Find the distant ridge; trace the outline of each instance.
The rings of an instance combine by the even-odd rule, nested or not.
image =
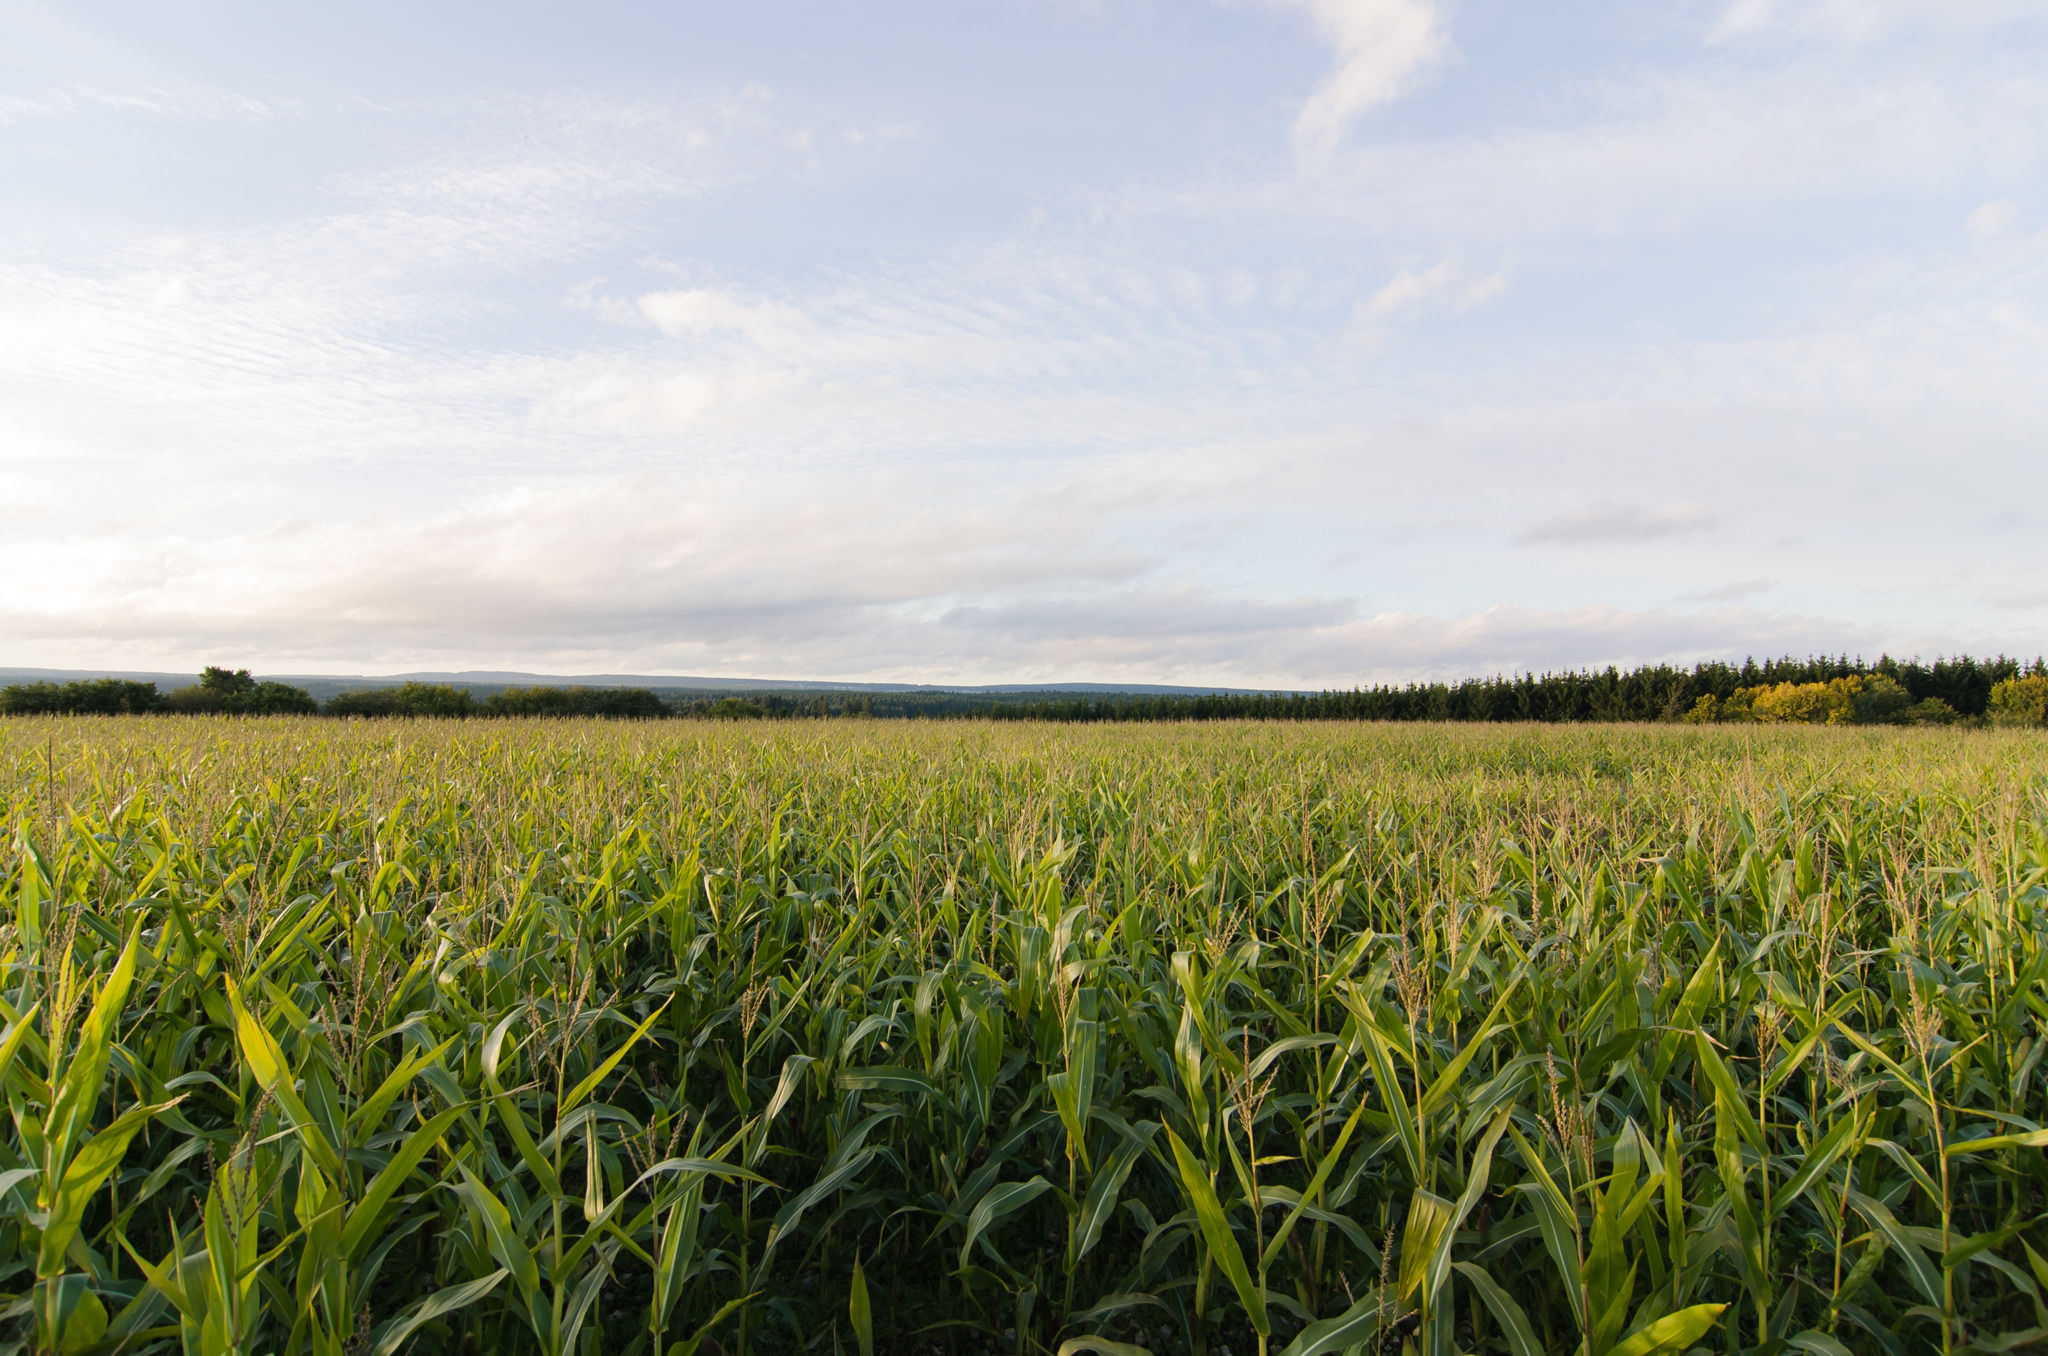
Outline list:
[[[1154,696],[1244,695],[1294,690],[1181,685],[1097,683],[925,684],[621,674],[552,675],[512,671],[467,670],[410,672],[382,675],[259,673],[254,676],[302,687],[320,701],[344,691],[390,687],[409,682],[438,683],[464,688],[480,696],[512,687],[567,686],[645,688],[660,692],[734,693],[802,692],[937,693],[1068,693],[1084,695],[1120,694]],[[0,683],[65,682],[107,678],[154,682],[164,691],[196,682],[197,673],[16,667],[0,667]]]

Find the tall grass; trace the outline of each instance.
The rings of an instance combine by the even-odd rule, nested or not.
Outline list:
[[[24,719],[0,723],[7,866],[0,880],[0,1330],[32,1350],[244,1352],[1343,1352],[2005,1351],[2047,1341],[2048,737],[2026,733],[1491,728],[830,726],[782,729]]]

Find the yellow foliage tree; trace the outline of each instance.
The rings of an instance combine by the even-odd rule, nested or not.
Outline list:
[[[1991,690],[1987,714],[1994,725],[2039,727],[2048,726],[2048,674],[2036,674],[2031,676],[2011,678],[1995,684]]]
[[[1797,684],[1788,682],[1755,689],[1751,707],[1754,719],[1765,722],[1843,725],[1855,723],[1857,716],[1857,697],[1866,682],[1860,675],[1821,682]]]

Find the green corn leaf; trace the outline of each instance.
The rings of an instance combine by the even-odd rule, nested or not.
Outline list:
[[[136,968],[140,932],[139,925],[130,934],[112,971],[103,982],[80,1031],[77,1047],[60,1077],[53,1068],[54,1096],[45,1125],[51,1171],[60,1173],[97,1111],[115,1025],[121,1016]],[[53,1062],[59,1055],[54,1050],[49,1053]]]
[[[1113,1152],[1091,1184],[1077,1222],[1075,1251],[1069,1261],[1069,1271],[1095,1247],[1117,1203],[1123,1187],[1134,1165],[1147,1146],[1155,1127],[1147,1126],[1142,1133],[1127,1139]]]
[[[1671,1034],[1660,1041],[1652,1075],[1654,1081],[1661,1083],[1684,1044],[1683,1034],[1696,1028],[1707,1003],[1719,986],[1723,974],[1719,962],[1722,940],[1717,937],[1688,980],[1666,1028]]]
[[[1383,1328],[1383,1309],[1381,1296],[1375,1291],[1354,1304],[1341,1315],[1308,1324],[1283,1351],[1281,1356],[1334,1356],[1338,1353],[1347,1353],[1379,1338]]]
[[[787,1236],[809,1208],[832,1194],[857,1177],[878,1154],[876,1149],[862,1149],[824,1174],[809,1187],[790,1199],[777,1213],[772,1222],[763,1252],[761,1271],[766,1272],[768,1260],[778,1243]]]
[[[855,1255],[849,1293],[849,1319],[854,1331],[860,1356],[874,1356],[873,1324],[869,1293],[859,1255]]]
[[[793,1054],[785,1060],[778,1078],[777,1085],[762,1114],[761,1125],[763,1132],[780,1114],[790,1101],[799,1085],[803,1071],[817,1061],[811,1055]]]
[[[255,1080],[283,1107],[300,1139],[322,1170],[335,1179],[344,1175],[340,1154],[298,1093],[279,1043],[245,1006],[240,989],[231,976],[225,978],[226,989],[235,1024],[238,1046]]]
[[[63,1356],[94,1351],[100,1347],[109,1327],[109,1315],[102,1300],[87,1285],[87,1277],[77,1276],[77,1297],[62,1318],[57,1340],[57,1351]]]
[[[2028,1132],[1998,1135],[1952,1142],[1943,1149],[1944,1155],[1951,1158],[2012,1148],[2048,1148],[2048,1128]]]
[[[1080,1326],[1100,1322],[1114,1315],[1142,1308],[1166,1309],[1165,1305],[1156,1295],[1140,1292],[1109,1294],[1085,1311],[1069,1315],[1068,1326]]]
[[[541,1151],[527,1122],[526,1113],[505,1090],[499,1072],[511,1027],[522,1015],[515,1010],[501,1020],[483,1041],[481,1065],[485,1086],[490,1093],[492,1106],[500,1122],[506,1129],[521,1160],[544,1192],[551,1196],[561,1196],[562,1188],[553,1164]],[[428,1066],[424,1071],[431,1077],[433,1070]]]
[[[1407,1103],[1393,1064],[1393,1051],[1390,1043],[1370,1018],[1370,1013],[1362,1008],[1357,1027],[1365,1039],[1369,1065],[1377,1082],[1385,1112],[1391,1120],[1412,1183],[1419,1183],[1425,1179],[1424,1152],[1414,1113]]]
[[[507,1206],[465,1166],[457,1164],[462,1179],[455,1187],[469,1206],[472,1214],[484,1227],[490,1252],[510,1275],[521,1292],[530,1299],[539,1292],[540,1278],[538,1263],[515,1231]]]
[[[1269,1044],[1253,1059],[1249,1075],[1254,1081],[1263,1079],[1275,1063],[1287,1055],[1298,1051],[1332,1046],[1338,1044],[1338,1037],[1330,1032],[1287,1036]]]
[[[753,1291],[728,1301],[723,1305],[686,1340],[672,1344],[668,1349],[667,1356],[696,1356],[710,1336],[713,1330],[734,1314],[739,1312],[760,1295],[760,1291]]]
[[[1878,1200],[1852,1189],[1847,1194],[1848,1204],[1866,1219],[1891,1248],[1900,1254],[1907,1264],[1908,1273],[1921,1296],[1931,1305],[1939,1306],[1941,1302],[1941,1283],[1938,1271],[1917,1243],[1909,1238],[1888,1207]]]
[[[1202,1029],[1196,1008],[1189,1004],[1183,1004],[1174,1044],[1174,1060],[1180,1075],[1194,1127],[1205,1137],[1208,1132],[1209,1114]]]
[[[394,1356],[420,1327],[465,1308],[488,1295],[511,1273],[502,1267],[489,1275],[438,1290],[409,1307],[378,1330],[372,1346],[373,1356]]]
[[[1364,1110],[1362,1099],[1344,1123],[1337,1138],[1323,1156],[1308,1184],[1273,1234],[1261,1259],[1261,1266],[1269,1269],[1278,1257],[1302,1215],[1314,1206],[1356,1129]]]
[[[395,1066],[378,1087],[362,1101],[348,1119],[353,1135],[359,1139],[367,1137],[382,1123],[385,1114],[411,1081],[455,1044],[455,1038],[451,1037],[432,1049],[414,1053]]]
[[[31,1167],[0,1171],[0,1200],[5,1200],[19,1185],[36,1180],[40,1175],[40,1170]]]
[[[1043,1176],[1036,1176],[1021,1182],[999,1182],[986,1191],[969,1213],[965,1238],[959,1250],[957,1266],[965,1268],[974,1245],[985,1231],[1004,1217],[1022,1208],[1053,1187]]]
[[[1431,1116],[1452,1097],[1471,1062],[1502,1021],[1507,1008],[1519,990],[1527,968],[1522,966],[1501,990],[1494,1004],[1471,1037],[1453,1059],[1442,1069],[1421,1098],[1418,1109],[1422,1116]]]
[[[1749,1107],[1743,1090],[1705,1032],[1699,1032],[1694,1035],[1695,1055],[1717,1093],[1716,1119],[1728,1118],[1743,1142],[1760,1153],[1765,1150],[1762,1131]]]
[[[628,1186],[628,1195],[660,1177],[680,1175],[687,1179],[703,1177],[724,1180],[742,1180],[765,1185],[768,1180],[758,1174],[721,1158],[695,1156],[664,1159],[648,1167]]]
[[[110,1175],[117,1169],[134,1135],[170,1104],[132,1107],[84,1143],[73,1155],[52,1195],[39,1244],[36,1269],[38,1277],[52,1277],[65,1271],[65,1256],[76,1236],[88,1205]]]
[[[1862,1117],[1852,1115],[1843,1118],[1816,1144],[1807,1152],[1798,1171],[1773,1197],[1771,1203],[1773,1217],[1780,1214],[1795,1201],[1838,1160],[1860,1134],[1864,1121]]]
[[[665,1325],[676,1302],[680,1297],[696,1259],[702,1212],[703,1178],[687,1179],[668,1209],[662,1233],[655,1273],[654,1313],[657,1323]]]
[[[2048,1259],[2044,1259],[2024,1238],[2021,1242],[2027,1256],[2029,1265],[2037,1284],[2044,1292],[2048,1292]]]
[[[1727,1306],[1719,1303],[1695,1305],[1664,1316],[1636,1328],[1608,1351],[1607,1356],[1651,1356],[1656,1353],[1685,1351],[1711,1329]]]
[[[361,1257],[365,1245],[373,1241],[389,1204],[419,1163],[441,1138],[465,1113],[465,1108],[455,1108],[444,1112],[410,1132],[388,1162],[381,1168],[349,1212],[342,1231],[342,1249],[351,1259]]]
[[[611,1074],[667,1010],[667,1003],[663,1003],[650,1013],[612,1053],[568,1092],[564,1095],[556,1112],[558,1119],[572,1111],[607,1077]]]
[[[1270,1332],[1270,1322],[1262,1289],[1252,1276],[1211,1182],[1177,1134],[1167,1127],[1166,1134],[1185,1193],[1193,1208],[1211,1256],[1235,1289],[1255,1331],[1263,1336]]]
[[[1456,1270],[1474,1289],[1505,1336],[1513,1356],[1543,1356],[1544,1348],[1537,1338],[1523,1307],[1496,1282],[1488,1271],[1476,1263],[1460,1262],[1454,1264]]]
[[[884,1091],[908,1094],[937,1102],[940,1098],[939,1089],[931,1077],[919,1071],[898,1067],[872,1066],[867,1068],[842,1070],[834,1076],[834,1084],[843,1090],[856,1091]]]
[[[9,1024],[0,1035],[0,1089],[4,1089],[13,1064],[18,1053],[33,1032],[33,1019],[40,1009],[40,1003],[36,1003]]]
[[[575,1352],[578,1348],[577,1338],[611,1273],[611,1258],[614,1248],[599,1253],[597,1264],[584,1273],[573,1290],[561,1322],[559,1339],[551,1339],[551,1345],[564,1352]]]
[[[1404,1304],[1430,1298],[1425,1288],[1440,1246],[1448,1250],[1448,1237],[1453,1230],[1451,1202],[1419,1188],[1411,1194],[1401,1240],[1397,1287],[1398,1296]]]
[[[1575,1323],[1583,1330],[1590,1325],[1581,1289],[1580,1267],[1577,1259],[1569,1209],[1559,1204],[1560,1197],[1554,1190],[1539,1184],[1522,1186],[1519,1190],[1532,1202],[1541,1237],[1557,1271],[1557,1290],[1562,1292],[1572,1312]]]
[[[1743,1118],[1732,1110],[1728,1096],[1717,1086],[1715,1094],[1715,1160],[1734,1223],[1746,1285],[1759,1294],[1771,1282],[1764,1273],[1760,1224],[1750,1188],[1750,1172],[1738,1141]]]

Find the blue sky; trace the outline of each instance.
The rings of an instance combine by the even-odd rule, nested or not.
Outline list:
[[[281,673],[476,667],[936,681],[1115,680],[1301,685],[1783,653],[2048,649],[2048,580],[2039,543],[2048,443],[2048,12],[2037,0],[1687,0],[1658,6],[1459,0],[991,0],[946,4],[0,4],[0,663],[156,669],[229,661]]]

